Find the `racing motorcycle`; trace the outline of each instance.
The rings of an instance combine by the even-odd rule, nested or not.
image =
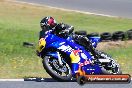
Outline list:
[[[67,38],[61,37],[58,35],[51,33],[52,32],[47,33],[45,37],[40,39],[39,42],[39,55],[42,59],[43,66],[46,71],[50,76],[56,80],[61,81],[68,81],[75,77],[75,76],[79,71],[80,66],[82,70],[86,72],[85,73],[90,75],[91,74],[120,74],[122,73],[120,69],[120,67],[112,57],[105,53],[97,50],[95,51],[99,54],[99,58],[94,58],[94,56],[87,50],[85,48],[74,41],[73,36],[74,35],[73,31],[68,33],[61,32],[58,34],[63,35],[65,34],[70,35]],[[94,47],[96,48],[98,43],[100,42],[100,37],[89,37],[89,39]]]

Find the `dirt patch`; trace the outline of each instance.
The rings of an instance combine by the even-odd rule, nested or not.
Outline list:
[[[114,41],[104,42],[100,42],[97,47],[97,49],[102,50],[106,50],[116,48],[123,48],[121,47],[126,48],[131,45],[132,45],[132,40],[127,40],[129,41]]]

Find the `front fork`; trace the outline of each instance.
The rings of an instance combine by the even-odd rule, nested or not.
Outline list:
[[[63,63],[59,52],[57,52],[58,60],[60,66],[63,66]]]

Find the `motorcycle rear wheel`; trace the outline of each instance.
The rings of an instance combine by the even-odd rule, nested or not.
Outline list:
[[[101,71],[102,69],[103,74],[122,74],[122,73],[121,69],[119,65],[111,56],[106,53],[101,51],[96,51],[100,54],[100,58],[107,59],[111,60],[111,62],[107,63],[107,65],[106,66],[102,66]],[[110,67],[108,67],[108,64],[112,66]]]

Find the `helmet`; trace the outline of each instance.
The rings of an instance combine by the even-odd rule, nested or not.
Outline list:
[[[42,29],[46,29],[44,28],[49,29],[50,29],[54,28],[57,24],[54,18],[49,16],[50,17],[45,17],[40,21],[40,25]]]

